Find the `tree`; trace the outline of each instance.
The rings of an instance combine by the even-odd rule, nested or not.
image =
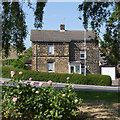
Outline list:
[[[25,55],[28,59],[29,60],[33,59],[32,58],[32,47],[30,47],[25,51]]]
[[[28,69],[27,68],[25,65],[24,61],[23,61],[20,59],[16,59],[15,61],[14,59],[13,66],[15,68],[24,69]]]
[[[27,35],[27,27],[25,19],[25,15],[23,11],[22,6],[20,2],[3,2],[2,5],[3,9],[2,14],[2,48],[4,49],[5,53],[5,57],[8,57],[9,53],[10,44],[12,44],[16,49],[17,47],[18,52],[21,52],[26,49],[25,48],[24,41]],[[36,10],[34,12],[35,18],[35,22],[34,24],[36,28],[42,28],[43,12],[44,14],[43,10],[45,6],[46,2],[37,2],[36,0]],[[31,7],[31,3],[29,2],[28,1],[28,6],[32,9],[34,10],[35,9]]]
[[[120,60],[120,39],[119,41],[120,35],[120,30],[119,32],[120,26],[120,6],[119,2],[89,2],[89,0],[84,0],[87,1],[79,5],[79,10],[83,16],[83,21],[84,27],[87,31],[88,28],[92,28],[92,30],[93,30],[98,34],[102,33],[101,27],[105,24],[106,32],[103,36],[104,36],[104,41],[102,41],[100,42],[101,46],[100,49],[103,54],[103,55],[107,61],[108,64],[117,65],[119,60]],[[82,19],[80,16],[80,20]]]

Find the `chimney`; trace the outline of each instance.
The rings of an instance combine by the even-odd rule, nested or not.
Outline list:
[[[65,25],[64,24],[60,24],[60,31],[65,31]]]

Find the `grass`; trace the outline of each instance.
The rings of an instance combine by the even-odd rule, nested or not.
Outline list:
[[[117,118],[119,119],[118,116],[120,113],[118,113],[120,106],[119,108],[120,104],[120,99],[117,98],[120,97],[118,92],[112,92],[96,91],[88,91],[78,90],[80,91],[75,91],[77,94],[78,98],[82,98],[83,100],[82,107],[80,107],[78,111],[79,115],[77,119],[76,117],[76,120],[86,120],[90,118],[90,120],[94,120],[107,119],[105,120],[113,119],[113,120]],[[1,86],[0,88],[1,90]],[[0,116],[1,118],[1,114]],[[113,116],[110,116],[111,115]]]
[[[97,91],[88,91],[78,90],[80,91],[76,91],[78,97],[83,99],[83,102],[92,101],[100,100],[101,102],[101,100],[106,102],[110,103],[114,102],[112,103],[120,103],[120,96],[118,92],[111,92]]]

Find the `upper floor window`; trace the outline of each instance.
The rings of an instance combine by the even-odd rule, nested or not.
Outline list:
[[[80,51],[80,59],[85,59],[86,57],[86,52],[84,51]]]
[[[48,55],[50,55],[54,54],[54,44],[48,44],[47,51],[48,49]]]

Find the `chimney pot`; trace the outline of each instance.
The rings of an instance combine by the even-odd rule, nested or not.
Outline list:
[[[64,24],[60,24],[60,30],[65,31],[65,25]]]

